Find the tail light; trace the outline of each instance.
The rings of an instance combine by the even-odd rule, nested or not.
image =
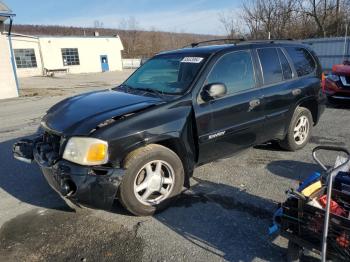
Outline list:
[[[323,93],[325,93],[326,78],[324,71],[321,76],[321,85]]]

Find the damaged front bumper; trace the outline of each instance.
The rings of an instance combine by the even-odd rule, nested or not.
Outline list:
[[[14,158],[27,163],[36,162],[40,167],[46,179],[52,188],[61,195],[64,199],[72,202],[76,205],[82,204],[101,209],[110,209],[116,197],[117,191],[122,177],[124,173],[123,169],[117,169],[112,167],[98,166],[83,166],[65,160],[59,157],[59,153],[51,152],[52,148],[51,144],[46,143],[41,135],[33,139],[26,139],[16,142],[13,146],[13,154]],[[45,156],[55,156],[54,160]]]

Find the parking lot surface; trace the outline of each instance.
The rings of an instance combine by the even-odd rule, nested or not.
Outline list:
[[[136,217],[129,214],[116,202],[111,212],[87,209],[74,211],[50,188],[36,165],[28,165],[12,159],[11,146],[18,139],[34,132],[39,124],[41,117],[48,108],[65,97],[76,93],[114,86],[125,78],[132,72],[128,71],[123,73],[113,72],[102,74],[70,76],[52,79],[44,77],[21,79],[23,97],[0,101],[0,227],[0,261],[285,261],[287,241],[280,237],[268,236],[268,228],[271,222],[271,217],[277,203],[285,199],[285,190],[296,186],[298,182],[319,168],[312,160],[311,151],[317,145],[335,145],[350,148],[350,121],[349,106],[329,106],[315,128],[310,142],[304,149],[297,152],[287,152],[282,150],[274,143],[256,146],[232,157],[199,167],[195,171],[191,190],[187,191],[168,209],[152,217]],[[325,155],[323,159],[332,164],[334,155]]]

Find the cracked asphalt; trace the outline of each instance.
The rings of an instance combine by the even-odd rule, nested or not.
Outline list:
[[[17,139],[29,135],[35,131],[46,109],[70,94],[98,89],[94,84],[83,86],[88,81],[92,83],[104,83],[101,87],[112,86],[127,76],[114,73],[91,76],[74,76],[74,79],[49,79],[50,85],[44,93],[46,78],[21,79],[25,97],[0,101],[0,261],[285,261],[287,241],[280,237],[267,235],[273,212],[277,203],[285,199],[284,190],[296,186],[298,182],[319,168],[312,160],[311,151],[317,145],[336,145],[350,148],[350,122],[349,105],[331,106],[327,108],[318,126],[315,127],[311,141],[304,149],[297,152],[285,152],[272,142],[246,150],[230,158],[207,164],[196,169],[190,190],[186,192],[168,209],[152,217],[135,217],[130,215],[116,202],[111,212],[90,209],[72,210],[65,203],[48,185],[36,165],[29,165],[14,160],[11,155],[11,146]],[[334,163],[335,155],[325,154],[322,159],[330,164]],[[41,91],[36,93],[32,91],[34,87]],[[64,80],[64,87],[60,86]],[[63,89],[62,93],[57,91]]]

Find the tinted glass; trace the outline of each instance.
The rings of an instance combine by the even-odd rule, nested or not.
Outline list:
[[[262,49],[257,49],[262,68],[263,74],[264,84],[266,85],[275,83],[280,82],[283,80],[281,64],[280,63],[276,48],[266,48]]]
[[[223,83],[226,85],[228,94],[232,94],[241,91],[253,88],[255,87],[255,82],[254,71],[251,57],[250,53],[246,52],[236,52],[224,55],[216,64],[213,69],[210,73],[207,80],[207,84],[214,83]]]
[[[287,47],[285,48],[291,58],[293,62],[298,75],[299,76],[303,76],[312,73],[314,70],[316,65],[314,60],[310,53],[305,49],[300,47]]]
[[[17,68],[33,68],[37,67],[37,63],[34,49],[14,49],[14,52],[16,63]]]
[[[278,53],[280,60],[282,68],[283,76],[284,80],[291,79],[292,77],[292,71],[288,61],[284,54],[281,50],[282,49],[278,49]]]
[[[152,89],[159,92],[169,94],[177,94],[182,93],[187,89],[194,79],[202,65],[204,64],[206,58],[202,57],[187,56],[183,54],[176,54],[172,55],[166,55],[158,56],[148,61],[135,72],[124,84],[135,89]]]

